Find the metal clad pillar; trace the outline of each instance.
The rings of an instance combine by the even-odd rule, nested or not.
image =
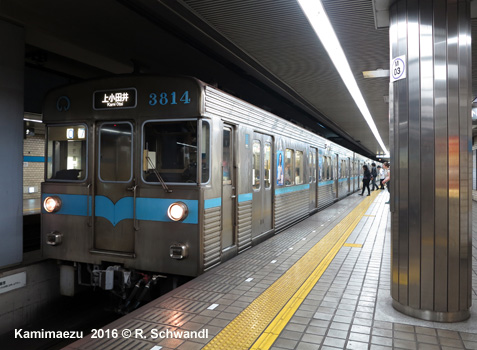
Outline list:
[[[0,145],[0,160],[2,167],[0,174],[0,180],[2,187],[0,205],[0,268],[9,265],[18,263],[22,261],[23,232],[22,228],[23,212],[22,187],[23,171],[22,165],[23,149],[23,103],[24,95],[23,91],[24,81],[24,30],[16,25],[0,20],[0,41],[1,45],[0,64]]]
[[[400,311],[412,316],[434,321],[453,322],[468,319],[471,302],[471,183],[472,179],[471,104],[471,47],[470,0],[434,0],[430,1],[400,0],[393,3],[390,8],[390,40],[391,60],[404,55],[406,64],[406,76],[390,83],[391,210],[392,214],[392,228],[391,291],[394,307]]]
[[[411,169],[409,185],[409,205],[409,294],[409,306],[415,308],[420,308],[420,288],[419,288],[421,276],[421,244],[420,235],[421,219],[419,214],[421,209],[420,182],[415,180],[421,178],[421,171],[420,167]],[[421,164],[421,154],[413,150],[420,150],[420,134],[421,130],[420,119],[421,102],[419,97],[420,93],[420,43],[419,36],[413,36],[408,38],[408,75],[415,77],[412,83],[408,83],[409,95],[409,105],[408,109],[409,117],[409,164]],[[408,20],[408,26],[410,26],[410,31],[414,31],[418,30],[417,25],[419,21],[418,12],[419,3],[416,1],[412,1],[407,4]]]

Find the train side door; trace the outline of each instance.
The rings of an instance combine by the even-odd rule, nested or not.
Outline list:
[[[135,227],[134,223],[136,187],[133,168],[134,161],[133,157],[134,127],[131,122],[99,122],[97,126],[96,138],[98,147],[95,151],[98,157],[95,166],[95,185],[92,205],[94,240],[94,250],[114,252],[121,254],[134,254]]]
[[[354,193],[357,189],[357,185],[358,181],[357,176],[357,160],[355,159],[353,159],[353,176],[352,174],[353,180],[353,191]]]
[[[335,178],[335,194],[336,194],[335,198],[339,198],[339,180],[341,176],[339,162],[339,158],[338,154],[335,154],[334,157],[335,158],[333,166],[334,166],[335,172],[334,170]]]
[[[361,161],[359,161],[358,166],[358,189],[361,189],[362,184],[362,180],[363,168],[362,170],[363,162]]]
[[[348,186],[348,193],[351,192],[351,182],[352,172],[351,168],[352,164],[351,165],[351,160],[348,156],[346,163],[346,174]]]
[[[252,236],[257,236],[272,229],[272,203],[273,199],[272,192],[272,160],[273,148],[272,150],[273,141],[272,137],[264,134],[254,133],[252,148],[252,192]]]
[[[266,232],[272,229],[273,225],[272,220],[273,215],[272,212],[272,204],[273,200],[272,187],[272,181],[273,157],[272,159],[273,151],[273,141],[272,137],[267,135],[262,135],[263,145],[263,158],[262,167],[264,176],[263,177],[263,184],[264,188],[263,193],[263,206],[262,217],[263,221],[262,232]]]
[[[234,237],[235,201],[236,196],[235,187],[234,158],[234,146],[233,129],[228,126],[223,126],[222,157],[222,175],[223,173],[222,185],[222,251],[234,245],[235,243]]]
[[[309,151],[309,174],[310,196],[310,209],[312,210],[318,206],[318,200],[317,179],[317,161],[316,163],[317,155],[317,149],[312,147],[311,147]]]

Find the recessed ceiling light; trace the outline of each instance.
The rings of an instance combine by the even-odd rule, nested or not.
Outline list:
[[[363,71],[363,77],[366,78],[384,78],[389,77],[389,70],[379,69],[372,71]]]

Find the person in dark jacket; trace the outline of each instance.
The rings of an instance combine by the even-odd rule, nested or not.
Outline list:
[[[378,186],[376,185],[376,181],[378,174],[377,175],[376,164],[374,163],[372,163],[371,176],[371,180],[372,188],[371,190],[373,191],[378,189]]]
[[[370,189],[369,185],[371,178],[371,173],[369,170],[367,165],[363,165],[363,184],[362,193],[358,195],[360,195],[362,196],[366,187],[368,191],[368,196],[370,196]]]

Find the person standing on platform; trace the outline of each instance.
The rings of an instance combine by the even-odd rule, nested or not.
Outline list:
[[[373,191],[379,188],[378,187],[376,184],[377,174],[376,165],[373,161],[372,165],[371,174],[372,188],[371,190]]]
[[[384,169],[380,166],[378,166],[377,169],[380,189],[383,190],[384,188],[384,186],[382,182],[385,178],[384,173],[385,175]]]
[[[390,166],[389,162],[385,162],[383,165],[384,168],[386,172],[386,176],[382,183],[383,185],[386,184],[388,192],[390,193],[390,188],[389,190],[390,183],[389,185],[390,179],[391,170],[390,172]],[[385,204],[390,204],[390,203],[389,199]]]
[[[363,184],[362,193],[358,195],[360,195],[362,196],[366,187],[368,191],[368,196],[370,196],[370,189],[369,185],[371,178],[371,173],[369,170],[367,165],[363,165],[363,181],[362,179]]]

